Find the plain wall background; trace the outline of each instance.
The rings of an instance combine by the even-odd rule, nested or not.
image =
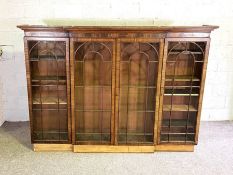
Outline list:
[[[4,61],[0,61],[0,125],[4,120],[11,121],[23,121],[28,120],[28,108],[26,82],[23,47],[23,31],[16,28],[16,25],[25,24],[64,25],[138,25],[200,25],[207,24],[220,26],[220,28],[214,31],[211,35],[212,39],[210,49],[209,60],[202,112],[202,120],[233,120],[233,25],[232,21],[233,17],[233,5],[232,0],[195,0],[191,1],[183,0],[168,0],[164,1],[146,0],[88,0],[20,0],[0,0],[0,45],[11,45],[14,50],[14,59],[8,59]]]

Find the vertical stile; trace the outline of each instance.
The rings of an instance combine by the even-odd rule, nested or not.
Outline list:
[[[119,81],[120,77],[120,44],[121,40],[120,39],[116,39],[116,87],[115,104],[115,121],[114,119],[115,123],[114,122],[115,130],[115,139],[114,144],[117,145],[118,145],[118,140],[117,136],[118,136],[119,118],[119,107],[120,99],[119,101],[120,91],[120,79]]]
[[[164,53],[164,39],[160,39],[159,42],[159,48],[158,65],[158,69],[157,84],[156,89],[157,87],[155,99],[156,99],[155,113],[154,128],[154,144],[157,146],[160,135],[157,133],[160,132],[160,123],[159,125],[160,118],[159,120],[160,112],[160,94],[162,93],[162,89],[161,85],[163,76],[163,71],[162,73],[163,67],[163,59],[165,54]]]
[[[210,44],[210,38],[207,38],[202,40],[206,43],[205,48],[204,54],[203,57],[204,65],[203,63],[202,72],[200,86],[200,92],[199,92],[200,94],[198,104],[197,118],[195,132],[195,144],[197,144],[198,140],[198,139],[200,124],[201,113],[202,105],[204,90],[206,75],[208,59]]]
[[[29,115],[30,120],[31,142],[34,143],[34,128],[33,124],[32,107],[32,94],[31,79],[31,75],[29,56],[29,51],[28,38],[26,37],[24,37],[24,48],[25,58],[26,74],[27,83],[28,99]]]
[[[166,38],[164,41],[165,42],[164,46],[163,55],[162,65],[161,82],[160,98],[159,101],[159,107],[158,124],[158,129],[157,134],[158,132],[157,143],[160,144],[161,142],[161,133],[163,112],[163,105],[164,89],[166,79],[165,75],[166,71],[167,52],[168,52],[168,42]]]
[[[188,108],[187,112],[186,125],[186,130],[185,139],[185,143],[187,142],[188,134],[188,129],[189,117],[190,113],[189,115],[190,111],[190,109],[192,94],[192,89],[193,81],[195,70],[196,63],[196,59],[194,55],[192,55],[193,57],[193,63],[192,72],[191,79],[190,88],[191,86],[189,96]]]
[[[75,129],[76,119],[75,115],[76,117],[75,110],[75,100],[74,102],[75,94],[75,85],[74,78],[75,68],[74,47],[74,40],[72,37],[70,40],[70,65],[71,73],[70,71],[71,79],[71,108],[72,114],[71,112],[72,120],[72,144],[75,144],[76,140],[76,134]]]
[[[116,69],[117,64],[116,61],[117,57],[116,52],[116,40],[112,40],[112,48],[113,46],[112,53],[112,78],[111,82],[112,86],[111,92],[112,96],[111,99],[112,97],[111,104],[112,104],[111,108],[112,110],[110,123],[111,129],[111,133],[110,137],[111,139],[111,143],[112,145],[116,144],[116,137],[115,126],[116,128],[115,120],[116,116],[115,111],[115,105],[117,104],[116,101],[118,99],[114,99],[116,98],[116,71],[117,67]]]
[[[70,43],[68,38],[66,39],[65,40],[65,48],[66,50],[65,55],[65,59],[66,75],[66,90],[67,94],[66,96],[67,106],[66,110],[67,108],[68,126],[68,139],[71,144],[72,142],[72,121],[71,108],[72,110],[71,105],[71,85],[70,87],[71,83],[71,79],[70,74],[72,72],[72,68],[70,71],[71,60],[70,62],[69,47]]]

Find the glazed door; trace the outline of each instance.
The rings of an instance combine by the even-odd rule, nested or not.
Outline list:
[[[198,130],[200,119],[201,106],[207,61],[209,45],[209,38],[204,39],[202,38],[198,39],[186,38],[172,38],[170,39],[166,39],[165,43],[163,69],[164,71],[162,77],[163,77],[161,94],[162,93],[160,104],[160,126],[158,144],[165,144],[174,143],[177,144],[193,144],[197,143]]]
[[[83,39],[71,38],[71,62],[72,70],[71,74],[72,90],[73,134],[73,144],[87,144],[106,145],[113,144],[114,140],[114,118],[115,72],[115,51],[114,40],[110,39]]]
[[[155,124],[158,116],[160,83],[161,76],[160,75],[162,63],[163,44],[163,40],[155,39],[119,39],[117,43],[117,55],[116,88],[116,101],[115,134],[115,144],[122,145],[154,145],[157,135],[157,127]]]
[[[31,123],[31,133],[32,143],[68,143],[71,141],[70,112],[70,105],[69,64],[69,44],[68,39],[64,38],[43,38],[25,37],[25,43],[27,76],[28,86],[29,103]]]

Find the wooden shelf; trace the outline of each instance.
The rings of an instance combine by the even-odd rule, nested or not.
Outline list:
[[[197,90],[193,88],[191,93],[190,94],[190,89],[180,89],[176,88],[172,89],[173,88],[166,89],[166,86],[165,89],[164,96],[199,96],[199,94],[198,90]]]
[[[179,75],[181,76],[174,76],[176,77],[170,75],[166,76],[166,77],[165,81],[173,81],[174,78],[174,81],[192,81],[190,80],[195,81],[200,81],[200,79],[196,77],[189,76],[185,76]]]
[[[130,110],[124,109],[126,110],[121,109],[122,112],[129,112],[142,113],[153,113],[156,111],[150,110]]]
[[[161,141],[159,142],[164,143],[187,143],[194,144],[194,142],[195,134],[182,134],[178,133],[180,134],[161,134]]]
[[[110,85],[75,85],[75,87],[80,88],[112,88],[112,86]]]
[[[39,55],[36,57],[30,57],[30,61],[66,61],[66,60],[65,56],[58,56],[54,57],[47,55]]]
[[[196,86],[196,85],[193,86],[189,85],[191,86],[187,85],[182,85],[180,86],[181,85],[168,86],[170,85],[166,86],[165,84],[165,89],[179,89],[192,88],[190,87],[195,88],[200,88],[200,86]]]
[[[31,81],[33,82],[46,81],[53,81],[66,82],[66,76],[33,76]]]
[[[195,124],[193,122],[189,121],[188,120],[188,124],[186,119],[185,119],[171,119],[171,125],[170,127],[186,127],[186,123],[189,128],[194,128],[195,126]],[[169,127],[169,125],[170,120],[168,119],[163,119],[162,122],[162,127]]]
[[[108,133],[101,133],[97,132],[99,133],[95,132],[89,133],[90,132],[86,133],[82,132],[83,133],[76,133],[76,142],[78,143],[85,142],[83,143],[88,142],[97,142],[101,143],[103,142],[110,143],[110,132]]]
[[[194,106],[190,105],[191,106],[185,105],[163,105],[163,111],[197,111],[197,110]]]
[[[170,55],[175,54],[181,54],[179,53],[186,54],[191,54],[198,55],[196,54],[201,55],[204,53],[198,51],[192,50],[194,51],[190,50],[185,51],[183,50],[172,50],[174,51],[170,51],[168,54]]]
[[[162,135],[187,135],[185,134],[189,135],[193,135],[196,133],[190,133],[186,132],[188,133],[183,132],[185,133],[177,132],[161,132]]]
[[[169,88],[168,90],[165,86],[165,91],[164,95],[167,96],[173,96],[171,95],[178,96],[199,96],[199,90],[195,88],[192,88],[192,92],[190,94],[191,89],[180,88],[182,89],[174,88],[175,89]]]
[[[166,94],[168,93],[164,94],[164,96],[199,96],[199,94],[174,94],[176,93],[172,94]]]
[[[40,98],[34,98],[32,102],[34,103],[32,104],[59,104],[57,103],[62,104],[67,104],[67,101],[63,99],[60,98],[58,102],[58,98],[52,97],[48,97],[46,98],[42,98],[40,101]]]
[[[127,144],[125,143],[130,144],[152,144],[153,142],[153,134],[149,133],[151,134],[145,133],[146,134],[142,133],[118,133],[118,143],[121,144]]]
[[[33,132],[33,136],[35,140],[35,141],[39,141],[41,140],[46,141],[61,142],[66,142],[68,139],[68,132],[56,131],[35,131]]]
[[[79,112],[112,112],[112,110],[111,109],[107,110],[103,110],[99,109],[100,110],[96,109],[97,110],[93,109],[88,109],[90,110],[86,109],[84,110],[82,109],[78,109],[74,111]]]
[[[134,85],[136,86],[130,85],[131,86],[123,85],[119,88],[136,88],[149,89],[156,89],[156,87],[154,86],[139,86],[141,85],[138,86]]]

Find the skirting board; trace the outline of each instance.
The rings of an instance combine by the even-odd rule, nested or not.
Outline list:
[[[166,152],[193,152],[194,150],[194,145],[166,145],[146,146],[124,146],[104,145],[81,145],[61,144],[33,144],[33,150],[36,152],[51,151],[72,151],[78,153],[150,153],[163,151]]]

